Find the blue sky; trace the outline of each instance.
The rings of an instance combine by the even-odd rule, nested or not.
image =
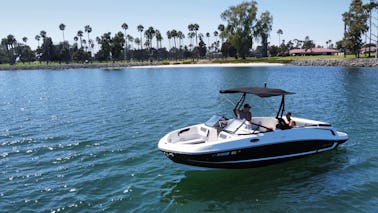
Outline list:
[[[12,33],[18,41],[22,41],[22,37],[28,37],[28,44],[34,48],[38,45],[34,38],[41,30],[45,30],[48,36],[52,37],[55,44],[62,40],[62,33],[58,27],[60,23],[66,24],[65,37],[71,43],[78,30],[84,30],[84,26],[89,24],[93,29],[91,35],[92,39],[106,32],[111,32],[113,36],[117,31],[123,31],[121,26],[125,21],[129,27],[127,33],[135,37],[140,37],[136,27],[141,24],[146,28],[151,26],[159,30],[166,38],[166,32],[173,29],[181,30],[186,36],[188,32],[187,27],[189,23],[198,23],[200,27],[200,32],[204,34],[208,31],[212,34],[220,23],[226,24],[220,19],[220,14],[229,7],[244,2],[240,0],[229,1],[225,0],[117,0],[96,1],[88,0],[17,0],[8,1],[2,0],[0,16],[0,39]],[[273,27],[270,39],[271,44],[278,44],[277,30],[282,29],[284,33],[280,38],[286,40],[303,39],[308,35],[316,44],[325,45],[326,40],[339,41],[343,35],[343,24],[341,15],[348,10],[351,0],[258,0],[258,15],[267,10],[273,15]],[[162,45],[167,45],[167,39],[165,38]]]

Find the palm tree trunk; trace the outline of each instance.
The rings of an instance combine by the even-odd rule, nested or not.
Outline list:
[[[126,62],[126,57],[127,57],[126,53],[127,49],[127,41],[126,28],[125,31],[125,46],[124,55],[124,59]]]

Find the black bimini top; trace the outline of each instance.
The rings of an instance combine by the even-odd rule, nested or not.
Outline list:
[[[223,90],[218,91],[222,94],[233,93],[244,93],[253,94],[258,96],[262,98],[276,96],[286,95],[290,94],[294,94],[296,93],[286,91],[281,89],[271,88],[253,87],[243,87],[239,88],[235,88]]]

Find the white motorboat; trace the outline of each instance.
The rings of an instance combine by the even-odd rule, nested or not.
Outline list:
[[[241,97],[235,106],[234,111],[242,106],[248,93],[264,98],[276,96],[281,96],[281,103],[278,111],[276,117],[252,117],[251,121],[236,118],[228,119],[223,116],[216,115],[211,117],[207,122],[175,130],[165,135],[158,143],[158,148],[170,159],[174,162],[194,166],[216,168],[246,168],[263,166],[288,160],[302,157],[331,150],[348,140],[348,134],[338,131],[329,123],[302,118],[292,117],[296,124],[293,128],[288,127],[286,118],[283,115],[285,111],[285,96],[295,93],[285,91],[280,89],[253,87],[244,87],[219,91],[221,94],[240,93]]]

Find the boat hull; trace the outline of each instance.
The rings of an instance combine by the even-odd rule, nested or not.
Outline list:
[[[347,140],[337,140],[339,141],[329,140],[292,141],[290,142],[281,143],[259,146],[255,146],[248,148],[231,150],[201,154],[176,153],[168,151],[163,151],[168,158],[177,163],[200,167],[217,168],[233,169],[248,168],[252,168],[264,166],[290,160],[331,150],[336,148],[340,144],[344,143]]]

